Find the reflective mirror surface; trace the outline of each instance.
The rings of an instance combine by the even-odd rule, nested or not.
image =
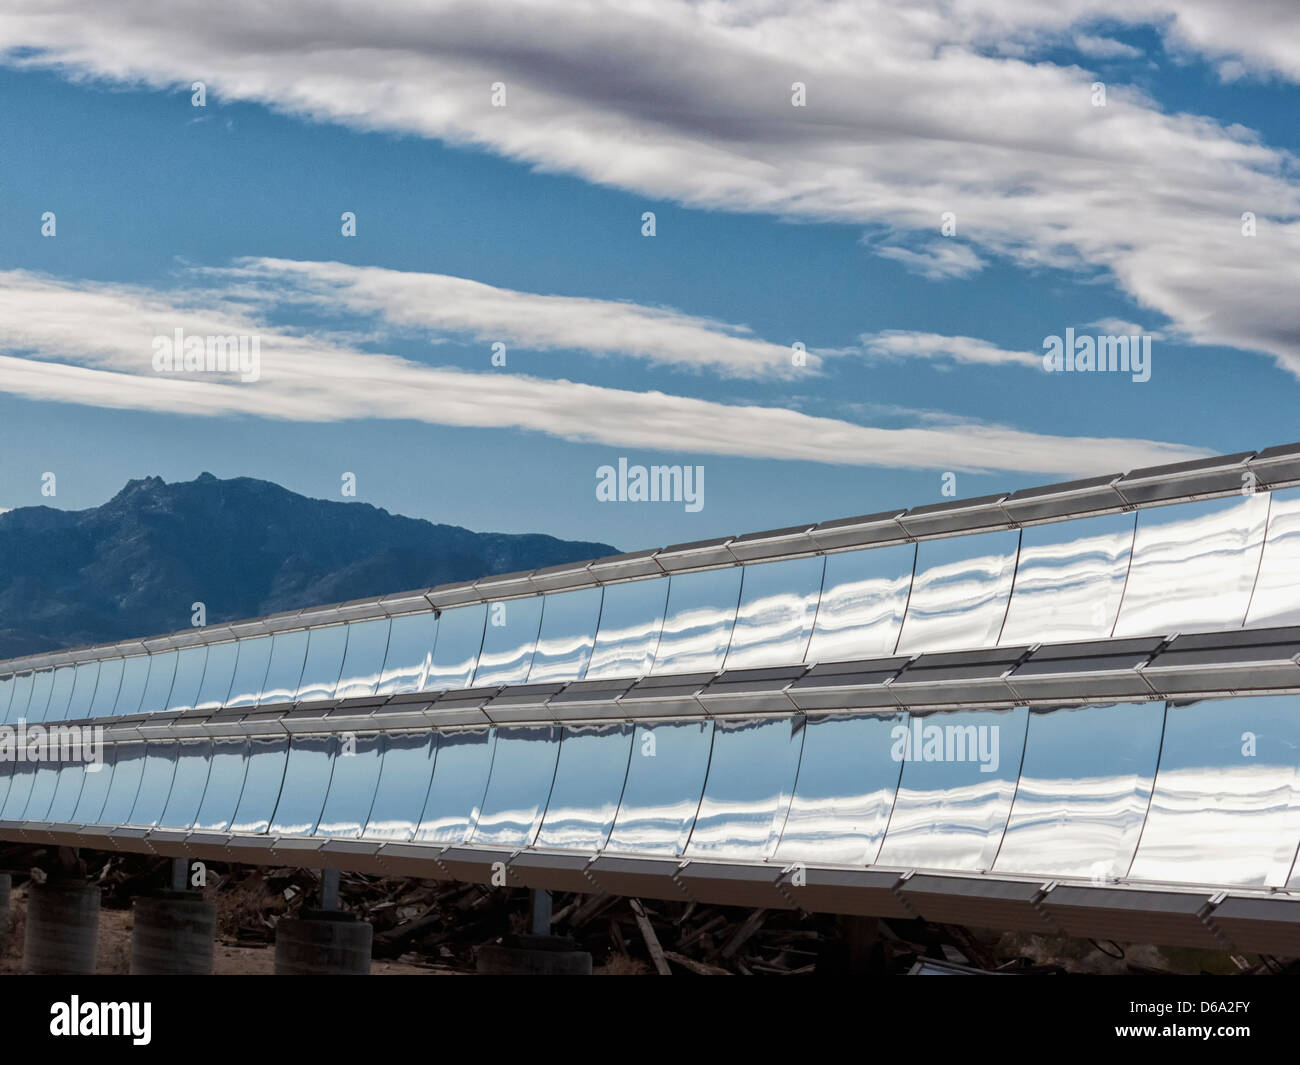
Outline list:
[[[213,741],[209,764],[208,777],[201,804],[193,820],[193,828],[197,831],[222,832],[228,829],[239,804],[247,769],[248,740],[244,738],[219,738]]]
[[[433,659],[424,690],[447,690],[468,687],[474,675],[483,641],[487,606],[480,604],[444,610],[440,615]]]
[[[646,675],[653,664],[655,651],[659,641],[667,599],[669,579],[662,577],[610,585],[605,588],[598,631],[585,679],[638,677]]]
[[[893,867],[985,871],[993,865],[1010,809],[1020,765],[1028,715],[1023,707],[1002,711],[961,711],[912,716],[907,727],[895,728],[890,756],[903,759],[903,768],[894,808],[877,863]]]
[[[245,779],[237,808],[228,831],[243,833],[265,833],[274,813],[284,779],[289,744],[286,738],[263,739],[255,738],[250,740]]]
[[[126,657],[115,705],[112,712],[113,716],[128,716],[140,712],[144,695],[152,669],[153,656],[148,655]],[[163,665],[161,672],[174,671],[174,659]],[[171,679],[169,675],[165,680],[169,692]]]
[[[532,843],[545,811],[555,773],[560,744],[561,729],[557,726],[499,728],[490,776],[480,815],[470,840],[477,845],[528,846]]]
[[[354,838],[359,837],[368,820],[375,793],[383,758],[383,737],[376,735],[356,737],[354,744],[342,744],[334,758],[333,772],[324,808],[315,831],[317,835],[341,838]]]
[[[47,723],[65,720],[74,685],[76,666],[62,666],[55,669],[50,697],[46,709],[44,719]]]
[[[1173,505],[1139,512],[1132,563],[1114,635],[1120,637],[1239,628],[1244,621],[1260,561],[1269,503],[1267,494]]]
[[[817,612],[825,562],[821,556],[743,566],[740,601],[735,624],[725,662],[725,668],[732,669],[792,664],[804,661]]]
[[[74,824],[94,824],[99,822],[99,818],[107,797],[114,774],[117,745],[104,747],[102,763],[87,763],[83,768],[84,778],[82,788],[76,807],[68,822]]]
[[[1300,624],[1300,596],[1297,592],[1297,576],[1300,572],[1300,487],[1271,492],[1267,535],[1246,621],[1248,627],[1264,627]]]
[[[20,821],[31,794],[37,767],[34,762],[13,763],[9,776],[9,787],[3,808],[0,812],[0,821]]]
[[[490,729],[469,729],[443,733],[439,738],[435,769],[415,840],[448,844],[464,842],[476,824],[486,788],[496,734]]]
[[[202,681],[195,702],[196,706],[206,709],[214,709],[225,705],[232,687],[239,654],[240,646],[238,641],[232,640],[210,645]]]
[[[312,701],[333,699],[338,685],[349,634],[349,625],[333,625],[309,630],[309,639],[303,672],[296,696],[296,701]]]
[[[652,728],[637,726],[628,767],[627,783],[607,848],[611,852],[636,853],[651,855],[680,855],[687,844],[703,791],[712,739],[713,722],[662,723]]]
[[[210,776],[212,744],[210,740],[188,740],[180,742],[177,754],[176,768],[166,806],[157,822],[161,826],[180,829],[192,826],[198,814]]]
[[[536,650],[528,677],[528,683],[576,681],[584,676],[591,653],[601,609],[602,589],[596,588],[550,594],[544,597],[540,631]]]
[[[999,643],[1006,646],[1110,637],[1116,620],[1128,572],[1135,531],[1135,514],[1119,514],[1024,528],[1009,608]]]
[[[201,645],[182,649],[178,652],[176,668],[167,708],[176,711],[185,711],[193,708],[196,703],[204,674],[208,652],[207,646]]]
[[[898,647],[899,654],[996,646],[1006,613],[1015,568],[1019,531],[1001,531],[919,542],[917,546],[916,570]]]
[[[1095,881],[1126,876],[1147,814],[1164,725],[1164,703],[1152,702],[1030,712],[1022,770],[1007,827],[994,868],[998,872],[1087,878]]]
[[[248,707],[257,705],[266,680],[274,639],[270,636],[260,636],[238,641],[239,648],[234,675],[225,705],[229,707]]]
[[[568,726],[564,728],[555,777],[545,815],[535,843],[536,847],[598,851],[605,846],[617,812],[627,773],[634,728],[629,723],[591,726]]]
[[[146,746],[142,741],[114,745],[113,773],[104,803],[99,813],[98,824],[126,824],[136,801],[144,769]]]
[[[803,742],[804,719],[777,717],[751,721],[718,721],[715,726],[712,752],[703,796],[686,852],[687,856],[710,857],[756,861],[766,860],[775,851],[790,803]]]
[[[45,762],[37,765],[28,802],[18,819],[25,821],[45,821],[53,799],[60,773],[60,764],[56,762]]]
[[[291,743],[282,788],[270,829],[272,835],[310,835],[314,833],[321,816],[332,774],[334,753],[338,741],[336,737],[295,737]]]
[[[411,840],[418,825],[430,787],[438,744],[437,733],[410,733],[389,735],[378,782],[365,833],[368,838],[402,841]]]
[[[179,745],[176,741],[148,742],[140,783],[128,823],[143,826],[156,826],[164,811],[171,791],[176,771]]]
[[[874,549],[850,551],[826,556],[823,586],[807,656],[809,663],[853,660],[893,655],[900,634],[910,589],[916,552],[916,545],[907,544]]]
[[[26,721],[34,723],[43,722],[53,686],[53,670],[44,670],[36,672],[33,676],[33,684],[30,698],[26,711]]]
[[[389,640],[390,621],[386,618],[352,623],[347,626],[347,643],[341,672],[334,697],[340,700],[374,695],[382,674]]]
[[[85,763],[73,761],[63,763],[60,768],[58,781],[53,800],[45,816],[50,823],[63,824],[71,823],[79,801],[87,776]],[[0,784],[0,794],[3,794],[3,784]]]
[[[425,690],[432,661],[438,625],[438,621],[432,612],[417,613],[393,618],[381,678],[375,694],[388,695]]]
[[[106,659],[101,663],[92,701],[87,713],[82,716],[88,717],[106,717],[112,715],[119,696],[126,659]]]
[[[34,684],[34,674],[29,673],[18,675],[14,680],[13,692],[7,719],[7,723],[15,724],[26,717],[26,711]]]
[[[742,572],[739,566],[726,569],[673,575],[670,579],[665,620],[651,673],[656,674],[715,671],[721,668],[728,649],[738,607]]]
[[[257,705],[264,705],[294,701],[302,681],[310,633],[303,631],[277,633],[272,638],[272,646],[268,668]]]
[[[97,661],[78,663],[70,700],[62,720],[81,720],[91,716],[91,709],[100,673],[101,663]]]
[[[1149,811],[1130,873],[1133,879],[1255,887],[1279,887],[1285,884],[1300,840],[1300,701],[1293,696],[1212,700],[1168,708],[1162,752]]]
[[[492,603],[487,607],[487,622],[477,669],[474,675],[473,686],[515,684],[524,683],[527,679],[535,651],[543,605],[542,597],[534,596],[529,598]]]
[[[775,857],[783,861],[802,860],[857,865],[874,863],[889,821],[902,770],[902,761],[891,756],[895,728],[907,725],[907,714],[901,713],[811,719],[807,725],[795,791]]]
[[[173,650],[149,656],[149,671],[140,703],[132,713],[153,713],[168,709],[169,698],[177,667],[177,651]]]

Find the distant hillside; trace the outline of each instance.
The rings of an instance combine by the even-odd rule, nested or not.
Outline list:
[[[546,535],[481,533],[391,514],[370,505],[309,499],[268,482],[247,478],[221,480],[205,472],[192,482],[168,484],[158,477],[130,481],[116,497],[99,507],[72,512],[41,506],[15,509],[0,515],[0,657],[169,631],[189,626],[192,602],[206,603],[208,624],[292,609],[614,554],[612,545],[561,540]]]

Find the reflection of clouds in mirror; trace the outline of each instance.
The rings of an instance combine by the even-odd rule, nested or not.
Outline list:
[[[542,596],[529,599],[514,600],[504,604],[491,604],[492,608],[505,605],[505,616],[493,616],[493,611],[489,609],[489,620],[484,631],[482,646],[473,680],[474,686],[524,683],[527,679],[535,651],[543,609]]]
[[[355,749],[346,755],[341,748],[335,755],[327,793],[314,835],[338,838],[358,838],[363,830],[377,789],[378,779],[384,757],[383,736],[373,735],[356,738]]]
[[[386,737],[386,747],[374,798],[363,834],[366,838],[393,841],[407,841],[412,839],[418,826],[430,786],[439,745],[438,733],[425,734],[394,734]]]
[[[483,801],[496,740],[495,729],[471,729],[440,735],[433,777],[415,835],[416,841],[450,843],[464,842],[473,831]]]
[[[560,748],[554,783],[535,845],[540,848],[559,848],[595,851],[603,848],[612,828],[619,806],[627,774],[634,729],[628,723],[614,725],[565,726]]]
[[[1019,535],[1018,531],[1000,531],[947,540],[922,541],[917,548],[916,571],[898,646],[900,653],[994,646],[1004,621],[1014,573]]]
[[[804,660],[815,618],[826,564],[822,558],[813,557],[745,566],[742,572],[741,598],[725,664],[728,669],[797,663]]]
[[[595,632],[601,612],[602,588],[551,593],[544,597],[540,629],[536,650],[528,676],[529,683],[576,681],[584,675],[595,639]]]
[[[651,672],[655,674],[718,670],[722,666],[730,641],[741,589],[742,568],[738,566],[727,569],[675,575],[671,577],[664,625]]]
[[[699,806],[708,767],[714,726],[711,721],[664,723],[652,727],[638,726],[620,808],[606,849],[612,852],[667,856],[679,856],[686,846]],[[648,735],[653,735],[653,747],[645,742]],[[645,756],[652,749],[654,757]]]
[[[895,650],[911,585],[916,549],[912,544],[852,551],[827,556],[824,580],[806,660],[811,663],[890,655]]]
[[[542,819],[555,775],[562,731],[558,726],[508,728],[499,730],[487,788],[470,842],[480,845],[515,846],[531,846]]]
[[[1268,531],[1246,622],[1248,627],[1300,624],[1300,595],[1296,594],[1296,575],[1300,570],[1300,487],[1270,492]]]
[[[584,679],[644,676],[651,669],[662,629],[669,584],[667,576],[648,580],[609,585],[605,588],[597,636]]]

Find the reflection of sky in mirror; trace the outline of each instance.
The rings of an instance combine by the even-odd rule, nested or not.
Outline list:
[[[940,540],[921,541],[917,546],[916,571],[898,646],[899,653],[987,647],[995,645],[1004,620],[1016,562],[1019,531],[1001,531]]]
[[[288,748],[288,738],[261,739],[251,739],[244,783],[237,808],[229,829],[233,832],[250,833],[265,833],[275,809],[284,779]]]
[[[899,781],[902,763],[891,756],[891,729],[908,721],[905,713],[812,719],[807,723],[795,792],[775,856],[782,861],[802,860],[857,865],[874,862],[882,841]]]
[[[536,843],[537,847],[598,850],[604,846],[618,809],[627,773],[633,730],[630,724],[565,726],[553,787]]]
[[[651,669],[662,626],[670,579],[663,577],[609,585],[605,587],[598,632],[584,679],[625,678],[644,676]]]
[[[706,783],[686,855],[757,861],[770,857],[776,846],[790,801],[803,740],[803,719],[781,717],[752,721],[717,721]]]
[[[195,705],[202,708],[211,709],[224,706],[230,693],[238,661],[239,649],[238,641],[230,640],[222,643],[210,645],[200,687],[195,700]]]
[[[273,835],[309,835],[314,832],[322,812],[333,769],[332,764],[337,738],[331,737],[299,737],[292,740],[282,788],[270,829]]]
[[[311,629],[300,683],[296,695],[296,701],[311,701],[332,699],[337,688],[348,638],[349,626],[341,624]]]
[[[553,593],[544,597],[540,631],[528,678],[529,683],[574,681],[582,678],[588,664],[601,611],[602,589],[598,587],[565,592]]]
[[[817,610],[825,563],[821,556],[743,566],[740,602],[725,664],[727,669],[780,665],[803,662]]]
[[[192,741],[188,740],[180,742],[175,772],[166,805],[157,822],[161,826],[171,828],[189,828],[196,818],[209,780],[212,744],[209,740]]]
[[[447,609],[440,614],[432,662],[424,690],[448,690],[468,687],[474,674],[483,644],[487,607],[483,604]]]
[[[1257,580],[1254,587],[1246,623],[1249,627],[1262,627],[1300,624],[1300,596],[1297,592],[1297,576],[1300,572],[1300,487],[1271,492],[1268,528]]]
[[[417,841],[448,843],[463,843],[473,830],[482,804],[492,762],[495,733],[489,729],[468,729],[440,734],[436,762],[423,813],[415,837]]]
[[[1131,568],[1114,636],[1123,637],[1234,628],[1242,626],[1259,565],[1269,503],[1266,493],[1246,497],[1181,504],[1139,511]]]
[[[334,759],[333,770],[325,803],[315,830],[316,835],[340,838],[357,838],[367,822],[374,797],[383,758],[383,738],[376,735],[356,737],[354,746],[341,745]]]
[[[381,677],[376,689],[376,695],[390,695],[424,690],[432,663],[438,625],[435,615],[431,611],[395,617],[392,621]]]
[[[915,544],[837,553],[826,556],[823,586],[806,660],[810,663],[853,660],[894,654],[908,598],[916,552]]]
[[[1164,743],[1150,808],[1130,876],[1135,879],[1257,887],[1275,887],[1285,885],[1300,838],[1300,702],[1293,695],[1206,701],[1168,709]]]
[[[995,866],[996,872],[1036,874],[1097,879],[1127,876],[1149,803],[1163,729],[1164,703],[1153,702],[1031,712],[1022,769],[1011,813]]]
[[[266,682],[273,644],[273,636],[260,636],[239,641],[239,651],[234,675],[225,705],[229,707],[244,707],[257,705]]]
[[[430,787],[437,752],[438,738],[436,733],[392,734],[387,739],[387,745],[365,835],[372,838],[401,841],[411,840],[418,825]]]
[[[1115,622],[1125,584],[1134,537],[1135,517],[1131,514],[1120,514],[1024,528],[1010,602],[999,642],[1002,646],[1110,637]]]
[[[382,672],[389,641],[391,622],[387,618],[350,623],[347,627],[346,651],[334,696],[338,700],[374,696]]]
[[[193,830],[219,832],[228,829],[240,800],[248,765],[247,760],[248,740],[241,738],[217,738],[213,744],[207,783],[200,806],[193,822]]]
[[[529,598],[491,603],[487,605],[487,618],[478,665],[473,682],[473,686],[519,684],[526,682],[534,655],[542,613],[543,597],[535,596]]]
[[[606,849],[612,852],[679,856],[686,844],[699,807],[709,760],[713,722],[660,723],[652,728],[637,725],[622,802]]]
[[[499,729],[490,776],[480,815],[471,839],[474,844],[530,846],[544,814],[554,777],[560,745],[561,729],[557,726],[543,726]]]
[[[916,733],[896,737],[892,753],[905,755],[899,789],[877,864],[888,866],[983,871],[992,866],[1009,812],[1019,770],[1028,714],[1023,707],[1005,711],[961,711],[912,717],[912,729],[964,730],[958,735],[967,746],[965,757],[949,757],[960,753],[955,744],[943,748],[942,759],[927,760],[928,750],[907,751],[903,742]],[[984,772],[995,760],[974,755],[996,752],[996,768]]]
[[[729,645],[739,600],[742,573],[740,566],[724,569],[675,575],[671,577],[665,619],[652,671],[656,674],[716,671],[721,668]]]

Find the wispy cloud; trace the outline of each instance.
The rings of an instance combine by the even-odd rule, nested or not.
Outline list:
[[[1042,356],[1031,353],[1004,349],[980,339],[967,336],[948,336],[934,333],[898,330],[888,330],[861,336],[863,350],[867,355],[896,358],[919,358],[988,366],[1013,365],[1042,369]]]
[[[637,392],[502,372],[475,373],[423,365],[388,354],[361,350],[301,323],[269,325],[261,309],[249,303],[251,266],[235,267],[229,290],[193,289],[165,292],[136,285],[61,281],[14,270],[0,277],[0,390],[30,399],[197,416],[241,415],[281,420],[333,422],[355,419],[400,419],[442,425],[544,433],[564,440],[663,450],[667,440],[679,452],[852,465],[975,471],[1000,470],[1050,475],[1082,475],[1178,461],[1205,454],[1200,448],[1140,439],[1054,436],[994,425],[874,427],[777,408],[725,404],[654,391]],[[158,374],[152,368],[152,338],[178,329],[191,336],[257,335],[261,345],[261,378],[254,383],[215,373]],[[278,276],[328,274],[337,264],[283,264],[274,268]]]

